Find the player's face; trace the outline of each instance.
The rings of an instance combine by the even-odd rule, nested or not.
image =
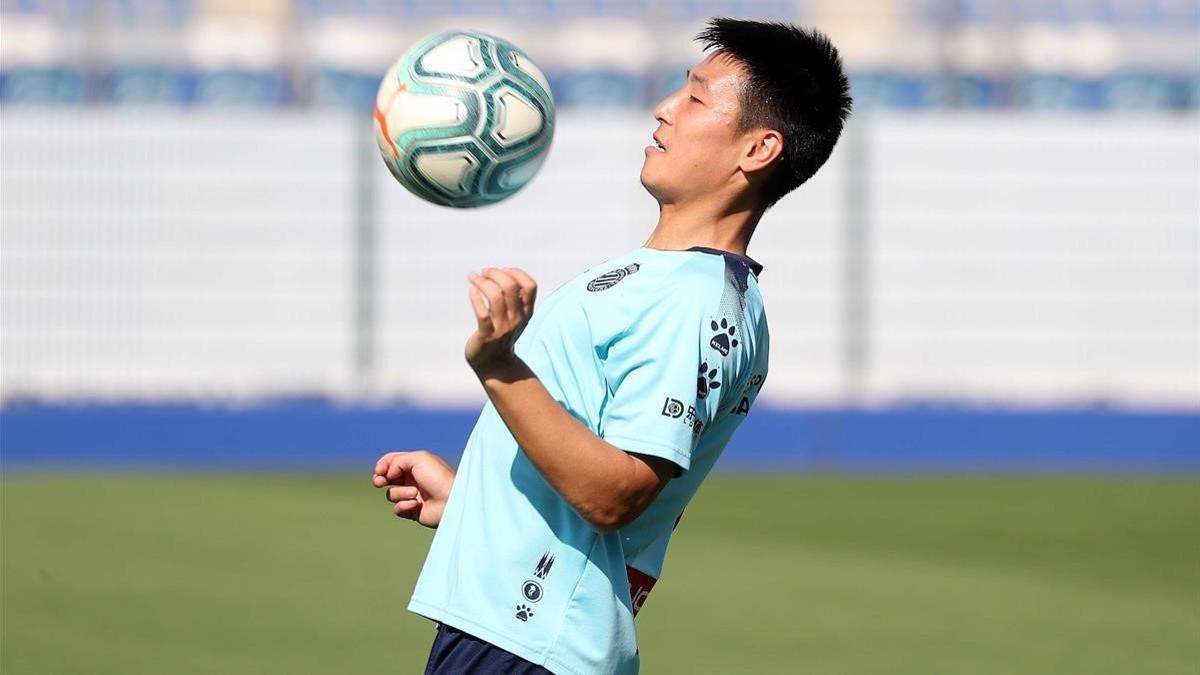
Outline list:
[[[642,185],[662,204],[686,202],[726,188],[737,171],[742,147],[738,124],[740,112],[739,95],[745,76],[739,62],[718,51],[710,55],[691,69],[683,86],[659,103],[655,110],[655,117],[659,123],[652,144],[647,146],[641,176]]]

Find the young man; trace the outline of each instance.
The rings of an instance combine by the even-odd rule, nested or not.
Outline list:
[[[469,276],[469,296],[478,324],[464,351],[490,400],[469,438],[457,475],[444,461],[425,451],[388,453],[376,465],[373,485],[384,488],[396,514],[438,528],[408,609],[440,623],[426,673],[634,673],[639,669],[633,618],[660,574],[669,538],[685,507],[752,405],[767,373],[768,330],[756,279],[762,268],[744,253],[766,208],[813,175],[830,155],[850,109],[848,86],[836,51],[822,34],[785,25],[717,19],[698,38],[710,53],[688,73],[687,82],[654,110],[659,125],[647,150],[640,180],[660,205],[660,219],[645,245],[566,284],[534,311],[536,283],[522,270],[490,268]]]

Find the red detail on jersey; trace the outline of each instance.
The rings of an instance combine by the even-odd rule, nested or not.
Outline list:
[[[627,565],[627,573],[630,586],[630,596],[634,617],[638,613],[656,582],[656,578]]]

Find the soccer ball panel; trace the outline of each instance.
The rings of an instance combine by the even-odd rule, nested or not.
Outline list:
[[[503,146],[511,145],[531,137],[543,128],[544,121],[541,113],[522,96],[512,90],[502,92],[496,97],[497,105],[497,118],[494,130],[494,135],[498,142]]]
[[[439,186],[449,194],[456,197],[468,194],[468,188],[474,173],[478,168],[478,163],[472,155],[464,150],[449,153],[423,154],[416,159],[415,166],[422,176]]]
[[[499,191],[512,191],[518,189],[528,183],[538,171],[543,163],[544,154],[531,159],[502,167],[496,171],[494,181]]]
[[[551,89],[547,79],[540,69],[527,57],[515,51],[510,53],[510,61],[513,66],[530,77],[541,86],[548,95]]]
[[[422,70],[436,74],[444,74],[469,78],[478,77],[483,71],[485,66],[479,41],[466,35],[459,35],[437,45],[428,50],[418,61]]]
[[[461,100],[447,96],[431,96],[423,94],[415,94],[401,91],[392,100],[392,105],[388,107],[386,114],[388,129],[393,139],[398,138],[407,131],[432,127],[451,127],[461,125],[467,116],[467,109]]]

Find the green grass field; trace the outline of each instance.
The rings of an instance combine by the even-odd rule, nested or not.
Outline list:
[[[1200,673],[1200,481],[1193,479],[934,478],[724,477],[712,478],[683,519],[668,559],[666,573],[637,620],[645,673],[966,674],[1181,674]],[[5,675],[97,673],[330,673],[419,673],[428,650],[433,627],[403,610],[431,534],[392,516],[365,476],[82,475],[58,478],[7,476],[3,483],[3,636],[0,669]]]

